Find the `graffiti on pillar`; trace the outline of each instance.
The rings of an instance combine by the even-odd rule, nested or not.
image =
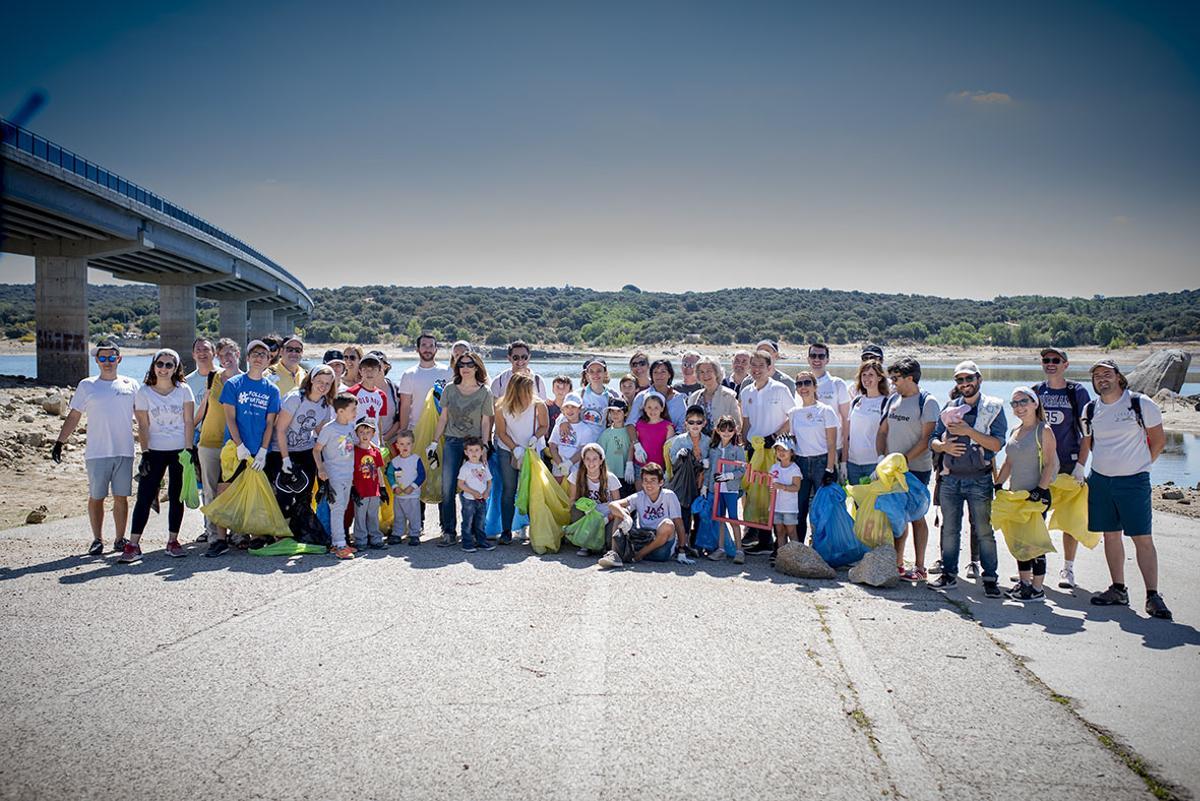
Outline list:
[[[86,337],[81,334],[63,331],[37,330],[37,350],[44,352],[71,353],[86,352],[87,346]]]

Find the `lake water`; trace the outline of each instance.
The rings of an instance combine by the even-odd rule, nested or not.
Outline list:
[[[1197,435],[1168,432],[1166,449],[1154,465],[1151,477],[1156,484],[1174,480],[1176,484],[1193,486],[1200,481],[1200,439]],[[1040,364],[980,365],[985,393],[1007,399],[1015,386],[1034,384],[1043,378]],[[921,387],[942,402],[946,402],[953,384],[953,363],[934,362],[922,365]],[[0,355],[0,374],[36,377],[36,359],[31,355]],[[547,379],[560,374],[570,375],[578,385],[582,362],[543,361],[533,364],[534,371]],[[120,373],[142,380],[151,362],[150,355],[129,355],[122,360]],[[1181,394],[1200,394],[1200,369],[1188,372]],[[858,365],[847,363],[834,363],[828,368],[832,374],[848,379],[852,378]],[[416,361],[395,359],[390,374],[396,377]],[[486,361],[488,375],[494,375],[508,367],[508,362]],[[779,363],[782,370],[790,374],[808,365],[787,361]],[[1085,368],[1072,370],[1070,377],[1087,385],[1089,379]],[[615,388],[625,365],[613,363],[611,387]],[[92,362],[92,375],[97,374],[99,368]],[[1010,423],[1015,421],[1010,413]]]

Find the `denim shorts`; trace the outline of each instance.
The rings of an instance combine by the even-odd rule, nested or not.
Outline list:
[[[1093,470],[1088,478],[1088,530],[1098,532],[1121,531],[1127,536],[1148,535],[1152,533],[1152,509],[1150,480],[1148,471],[1129,476],[1109,477],[1098,473]]]
[[[799,512],[781,512],[775,511],[773,518],[773,522],[776,524],[789,525],[797,525],[799,522]]]
[[[110,493],[115,497],[129,497],[132,493],[133,457],[116,456],[86,459],[85,463],[89,484],[89,497],[94,500],[104,500]]]
[[[666,562],[670,560],[675,552],[677,540],[673,535],[672,538],[662,545],[647,554],[641,561]]]
[[[877,464],[859,464],[851,462],[847,464],[847,480],[850,485],[859,485],[860,479],[865,478],[869,480],[871,475],[877,466]]]

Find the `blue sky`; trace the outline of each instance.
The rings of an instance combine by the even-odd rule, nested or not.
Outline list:
[[[368,283],[622,286],[670,290],[782,285],[991,297],[998,294],[1125,294],[1200,287],[1200,3],[864,3],[358,3],[128,3],[113,10],[94,4],[29,4],[7,11],[0,38],[7,64],[0,82],[0,113],[11,113],[28,89],[43,88],[50,100],[30,128],[152,189],[254,244],[313,286]],[[7,256],[0,262],[0,281],[31,281],[31,260]]]

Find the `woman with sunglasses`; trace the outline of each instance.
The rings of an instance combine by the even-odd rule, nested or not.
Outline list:
[[[818,378],[812,371],[801,371],[795,374],[796,392],[799,403],[788,412],[788,425],[795,444],[795,462],[800,469],[801,481],[797,498],[798,504],[796,530],[797,541],[803,543],[806,537],[808,512],[811,500],[818,487],[834,483],[837,473],[838,415],[832,407],[819,401],[817,395]]]
[[[1011,491],[1029,491],[1029,501],[1040,503],[1048,510],[1051,500],[1049,488],[1058,471],[1058,459],[1055,435],[1046,422],[1045,414],[1036,394],[1031,388],[1022,386],[1013,389],[1010,405],[1020,424],[1009,435],[1004,449],[1005,460],[999,471],[995,488],[1000,489],[1007,480]],[[1018,560],[1019,583],[1005,593],[1009,598],[1023,602],[1042,602],[1045,597],[1043,586],[1047,569],[1045,554],[1030,560]]]
[[[168,477],[169,508],[167,554],[173,557],[183,557],[187,554],[178,540],[184,509],[180,496],[183,470],[179,457],[182,450],[188,449],[194,464],[198,462],[198,454],[193,447],[195,399],[191,389],[186,383],[178,353],[170,349],[161,349],[155,354],[142,386],[135,397],[134,412],[138,422],[138,436],[142,454],[138,469],[139,482],[129,538],[118,561],[129,564],[142,558],[140,541],[165,473]]]
[[[493,396],[488,387],[488,375],[481,355],[473,351],[467,351],[452,361],[453,383],[445,387],[441,396],[441,411],[433,439],[426,451],[426,458],[435,462],[438,442],[444,437],[442,459],[442,500],[439,506],[442,537],[439,547],[450,547],[456,540],[457,517],[456,510],[457,485],[452,477],[457,476],[464,459],[464,442],[465,437],[478,436],[491,447],[493,418],[495,413]]]
[[[348,387],[353,386],[361,382],[361,377],[359,371],[360,363],[364,353],[364,349],[360,346],[356,344],[351,344],[342,349],[343,359],[345,366],[345,374],[341,379],[343,384]]]
[[[640,392],[649,388],[651,384],[650,373],[650,362],[647,354],[638,350],[631,356],[629,362],[630,373],[634,378],[636,382],[636,392]]]

